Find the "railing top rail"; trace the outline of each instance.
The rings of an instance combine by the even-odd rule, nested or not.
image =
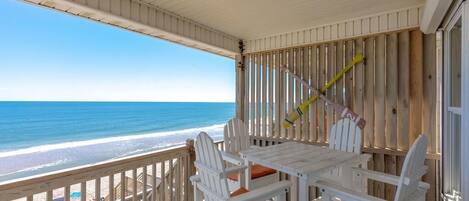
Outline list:
[[[59,180],[66,181],[62,183],[68,183],[72,184],[76,182],[81,182],[78,180],[86,180],[93,179],[97,176],[104,176],[113,174],[130,169],[134,167],[136,168],[140,166],[145,165],[169,159],[174,158],[181,154],[189,154],[189,147],[185,145],[179,145],[177,146],[171,147],[155,151],[129,156],[123,158],[110,160],[97,163],[80,166],[47,173],[24,178],[0,182],[0,192],[10,190],[15,188],[24,187],[41,183],[50,185],[50,184]],[[78,178],[77,175],[81,175]]]

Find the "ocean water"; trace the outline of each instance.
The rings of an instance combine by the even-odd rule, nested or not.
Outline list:
[[[103,161],[159,149],[184,143],[186,139],[193,138],[201,131],[205,131],[216,139],[221,139],[223,135],[223,126],[225,122],[234,116],[235,103],[165,103],[161,102],[153,103],[105,102],[0,102],[0,182],[66,168]]]

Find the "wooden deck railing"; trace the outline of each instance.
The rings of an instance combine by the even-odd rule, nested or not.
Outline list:
[[[0,183],[0,201],[20,200],[33,201],[31,200],[50,201],[58,199],[66,201],[73,200],[87,201],[90,200],[104,200],[108,201],[121,200],[184,201],[192,200],[191,189],[191,185],[188,178],[195,173],[193,162],[194,158],[192,141],[188,141],[185,145],[170,148],[166,149],[110,161],[78,167],[16,180]]]
[[[147,201],[192,201],[193,195],[189,177],[195,174],[195,168],[193,164],[195,157],[193,146],[193,140],[188,140],[185,145],[170,148],[110,161],[73,168],[27,178],[0,183],[0,201],[20,200],[29,201],[46,201],[61,200],[68,201],[72,200],[89,201],[99,200],[110,201],[135,201],[140,200]],[[406,153],[399,151],[375,149],[365,149],[364,152],[376,156],[396,158],[398,165],[403,159]],[[291,140],[283,139],[273,139],[257,136],[251,136],[252,144],[260,146],[268,146]],[[369,183],[369,193],[380,196],[381,192],[386,194],[393,191],[393,187],[378,183]],[[388,173],[386,164],[380,164],[375,159],[369,163],[369,167],[381,167]],[[427,163],[432,164],[439,160],[439,155],[429,154]],[[216,141],[219,150],[224,150],[224,141]],[[429,172],[429,176],[423,180],[437,176],[438,171]],[[313,198],[317,195],[317,189],[313,187],[310,191]],[[281,175],[281,179],[287,179],[287,175]],[[318,145],[328,145],[324,143],[312,143]],[[438,188],[435,184],[430,182],[433,188]],[[432,194],[428,195],[435,198]],[[381,171],[381,169],[373,169]]]

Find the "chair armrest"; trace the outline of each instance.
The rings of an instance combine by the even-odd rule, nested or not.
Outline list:
[[[288,192],[292,184],[288,181],[282,181],[276,183],[265,186],[234,197],[230,198],[229,201],[251,201],[268,200],[280,194]]]
[[[239,172],[244,170],[248,167],[244,165],[239,166],[235,166],[227,168],[226,168],[224,172],[207,166],[197,161],[194,162],[195,167],[200,169],[201,168],[207,170],[206,173],[209,174],[222,178],[227,178],[228,175],[234,172]]]
[[[377,181],[383,182],[388,184],[397,185],[399,181],[400,177],[393,175],[387,174],[380,172],[353,167],[352,170],[354,173],[355,174],[359,174],[364,177],[367,178]]]
[[[249,167],[245,165],[239,165],[241,166],[236,166],[230,167],[225,169],[225,177],[227,177],[227,175],[231,174],[231,173],[244,171],[244,170]]]
[[[400,178],[399,176],[392,175],[380,172],[353,167],[352,170],[355,174],[361,174],[362,176],[373,180],[382,182],[394,185],[398,185]],[[427,170],[428,166],[423,166],[420,170],[416,172],[416,173],[419,178],[425,174]],[[408,185],[410,182],[409,178],[404,178],[404,184]],[[422,185],[422,187],[426,186],[424,185],[426,184],[419,184],[419,186]]]
[[[368,195],[363,193],[357,192],[352,190],[330,182],[324,181],[317,181],[312,185],[319,187],[324,194],[330,195],[331,197],[335,197],[341,199],[339,200],[356,201],[385,201],[385,200]]]
[[[196,183],[197,183],[201,181],[201,179],[199,175],[194,175],[189,178],[192,184],[193,182],[193,184]]]
[[[363,162],[368,162],[372,157],[372,155],[370,154],[360,154],[359,158],[360,156],[360,161]]]
[[[242,165],[244,163],[243,159],[240,158],[240,157],[233,154],[232,154],[225,152],[222,151],[221,153],[223,160],[224,160],[235,165]]]

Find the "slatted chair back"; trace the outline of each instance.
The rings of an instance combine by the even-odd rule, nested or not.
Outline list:
[[[196,139],[195,146],[196,158],[195,165],[198,171],[201,181],[198,185],[198,187],[203,193],[206,201],[215,201],[226,200],[230,198],[230,194],[226,177],[222,176],[225,172],[225,166],[224,166],[221,154],[217,147],[214,143],[212,138],[208,136],[205,132],[201,132]]]
[[[426,171],[424,164],[426,154],[427,146],[427,137],[424,135],[420,135],[414,143],[411,148],[408,152],[404,161],[399,182],[397,188],[395,197],[395,201],[402,201],[414,197],[419,187],[419,183],[423,175]]]
[[[243,150],[247,150],[250,146],[249,136],[248,129],[242,120],[235,118],[231,119],[227,123],[224,127],[224,137],[225,151],[232,154],[237,154],[241,151]]]
[[[361,154],[361,130],[354,121],[348,118],[343,118],[333,125],[330,131],[329,142],[329,148],[334,150],[338,150],[360,154]]]

